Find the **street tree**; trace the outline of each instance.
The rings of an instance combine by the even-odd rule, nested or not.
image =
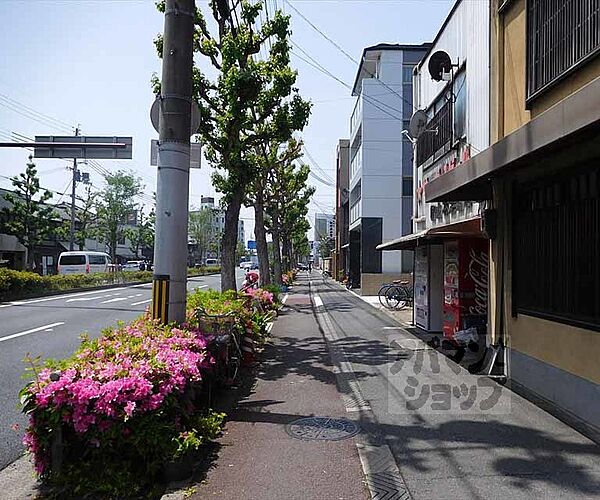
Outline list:
[[[136,211],[136,204],[134,198],[142,192],[143,187],[139,178],[130,173],[118,170],[116,173],[105,176],[105,187],[100,193],[96,206],[98,225],[97,234],[107,242],[112,260],[116,262],[116,252],[119,239],[125,236],[125,226],[128,220]]]
[[[85,247],[86,239],[91,238],[96,234],[97,224],[96,226],[97,218],[95,211],[96,204],[99,193],[97,192],[92,192],[92,188],[91,184],[87,184],[85,191],[85,195],[83,199],[83,206],[79,209],[77,211],[78,224],[76,226],[75,237],[75,241],[81,252]]]
[[[35,266],[34,262],[34,248],[51,235],[57,226],[57,215],[52,206],[46,204],[52,197],[51,192],[40,187],[40,183],[36,167],[30,156],[24,172],[11,178],[11,182],[14,189],[13,193],[6,193],[4,197],[10,206],[2,209],[0,220],[0,232],[14,236],[27,249],[27,258],[26,265],[28,270],[33,270]]]
[[[211,30],[201,10],[196,10],[194,49],[201,57],[201,65],[210,64],[210,73],[217,75],[212,79],[198,66],[193,69],[194,86],[193,90],[201,115],[199,133],[205,146],[205,157],[218,170],[213,176],[213,182],[217,190],[222,193],[226,205],[225,220],[221,249],[222,266],[221,279],[223,290],[236,289],[235,268],[235,253],[240,209],[256,171],[255,165],[245,157],[259,143],[276,139],[284,142],[297,130],[301,130],[306,124],[310,111],[310,104],[302,99],[295,88],[296,73],[289,65],[289,17],[278,11],[262,24],[258,19],[263,6],[263,1],[243,0],[230,4],[229,0],[214,0],[209,5],[215,28]],[[269,55],[262,60],[257,57],[263,46]],[[158,52],[162,54],[162,37],[157,37],[156,44]],[[159,91],[159,80],[154,78],[155,91]],[[159,9],[164,10],[164,3],[158,3]]]
[[[188,228],[188,232],[189,240],[196,246],[200,262],[204,263],[207,253],[210,249],[211,245],[215,238],[212,221],[213,219],[213,212],[210,208],[206,207],[199,210],[191,211],[189,215]]]
[[[327,235],[322,235],[318,241],[318,253],[321,258],[325,259],[331,257],[331,254],[334,249],[335,244],[334,239]]]
[[[130,249],[134,254],[137,260],[140,256],[140,252],[143,252],[144,249],[153,248],[155,237],[155,212],[153,211],[146,216],[140,209],[139,212],[139,217],[134,227],[127,227],[124,231],[124,235],[130,242]]]

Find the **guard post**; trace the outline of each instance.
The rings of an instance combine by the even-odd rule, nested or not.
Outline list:
[[[152,320],[159,320],[162,325],[168,323],[169,292],[170,275],[165,275],[155,274],[153,276],[152,299]]]

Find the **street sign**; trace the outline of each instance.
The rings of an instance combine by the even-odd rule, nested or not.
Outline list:
[[[201,169],[201,143],[195,142],[191,143],[190,154],[190,169]],[[151,145],[150,166],[158,166],[158,140],[151,140]]]
[[[247,249],[250,250],[256,250],[256,241],[254,240],[248,240],[247,243]]]
[[[35,158],[102,159],[132,159],[132,137],[108,136],[35,136],[34,155]]]
[[[200,115],[200,111],[199,107],[197,103],[193,102],[191,108],[191,125],[190,134],[195,135],[199,127],[201,118]],[[150,114],[151,122],[153,126],[157,133],[160,133],[159,127],[160,109],[160,99],[156,99],[151,107]]]

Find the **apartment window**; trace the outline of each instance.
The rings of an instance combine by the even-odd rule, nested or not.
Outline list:
[[[453,83],[453,91],[455,100],[454,111],[454,137],[457,139],[461,138],[466,135],[467,96],[467,88],[466,71],[462,69],[456,76]]]
[[[527,91],[528,99],[532,98],[569,73],[576,67],[600,53],[600,2],[596,0],[527,0],[527,59],[528,63],[527,78]]]
[[[403,73],[402,75],[403,79],[403,83],[412,83],[414,65],[404,65],[403,68]]]
[[[406,177],[402,179],[402,196],[412,196],[413,190],[413,179],[411,178],[406,178]]]
[[[452,104],[450,100],[443,98],[438,106],[437,102],[432,109],[437,110],[433,116],[429,121],[425,129],[418,138],[417,145],[417,165],[421,165],[451,142],[453,134]]]
[[[515,313],[521,313],[592,329],[600,330],[600,260],[597,252],[600,245],[600,189],[598,172],[590,168],[570,168],[569,173],[532,182],[515,188],[513,249],[514,254],[513,285],[513,308]]]

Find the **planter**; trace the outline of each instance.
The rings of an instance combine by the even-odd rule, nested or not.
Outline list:
[[[193,458],[191,454],[186,454],[186,455],[175,460],[167,462],[163,465],[162,474],[161,474],[164,482],[174,482],[181,481],[191,478],[193,471]]]

